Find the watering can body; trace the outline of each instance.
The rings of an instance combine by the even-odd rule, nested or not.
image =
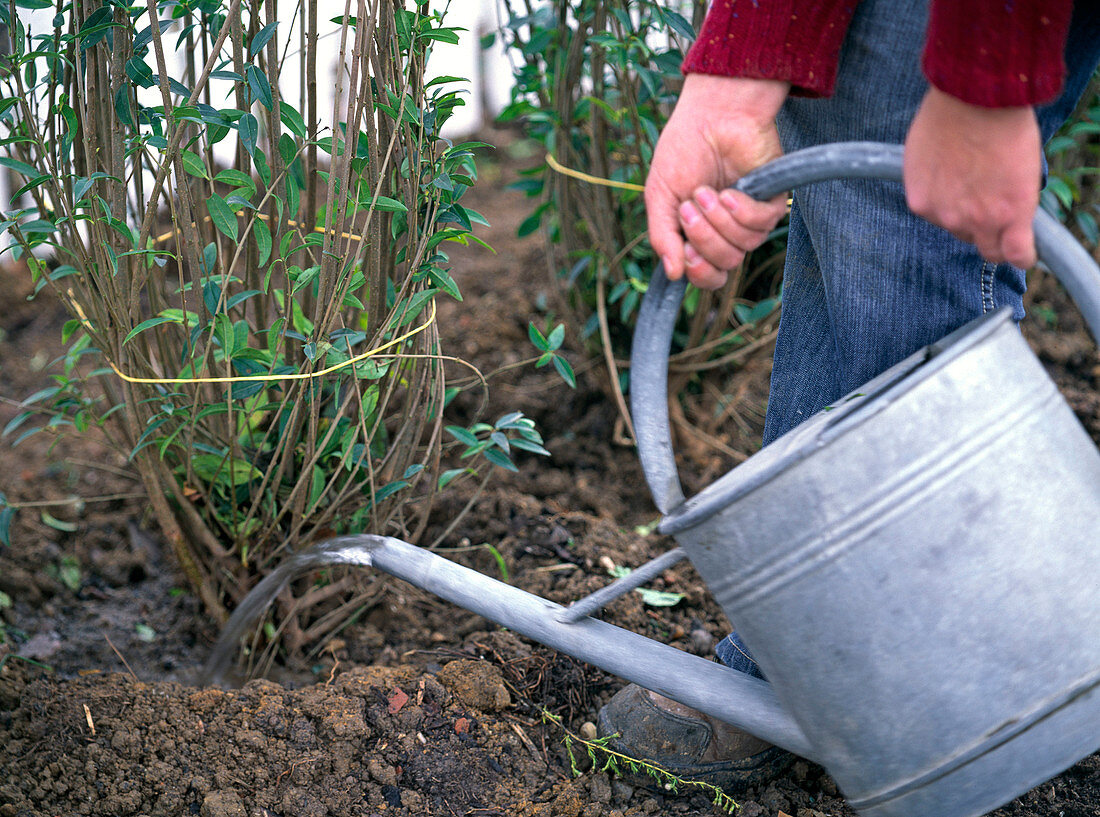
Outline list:
[[[639,320],[632,363],[633,411],[646,478],[664,515],[660,530],[675,535],[769,679],[780,702],[857,811],[877,817],[967,817],[985,813],[1068,767],[1100,745],[1100,454],[1025,343],[1007,310],[985,316],[909,358],[787,434],[690,500],[683,500],[673,462],[665,406],[668,344],[682,287],[657,274]],[[1071,292],[1100,292],[1100,270],[1077,253],[1068,283]],[[901,155],[896,152],[889,173],[859,165],[865,175],[897,177]],[[1100,315],[1092,295],[1081,295],[1087,317]]]

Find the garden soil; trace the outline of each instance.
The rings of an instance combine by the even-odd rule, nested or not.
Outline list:
[[[341,817],[387,815],[610,817],[720,814],[710,790],[612,774],[573,738],[575,769],[564,742],[566,735],[590,736],[598,709],[622,684],[614,677],[517,636],[394,579],[363,575],[373,601],[358,619],[300,666],[271,668],[264,678],[226,689],[198,686],[195,679],[219,632],[201,613],[153,525],[135,475],[124,459],[92,435],[59,440],[41,433],[14,447],[0,447],[0,491],[24,506],[13,523],[11,548],[0,548],[0,588],[14,603],[0,612],[6,637],[0,659],[0,817],[71,815],[200,815],[204,817]],[[441,553],[563,604],[604,584],[612,567],[638,565],[672,546],[648,529],[656,516],[601,371],[575,350],[568,354],[581,372],[576,391],[563,386],[550,367],[514,366],[533,354],[527,323],[545,324],[557,303],[538,237],[515,237],[528,203],[504,187],[533,159],[525,142],[494,132],[486,140],[508,145],[486,162],[469,202],[493,224],[483,234],[496,251],[462,250],[452,259],[465,301],[441,305],[438,318],[446,349],[493,375],[486,417],[518,409],[537,420],[553,457],[522,459],[518,475],[500,472],[455,525],[451,524],[473,496],[470,487],[440,502],[425,542],[442,535]],[[1,266],[0,426],[19,413],[14,403],[49,384],[50,364],[59,353],[64,311],[45,296],[29,303],[30,286],[17,264]],[[1099,359],[1079,317],[1055,283],[1039,277],[1033,289],[1027,336],[1094,438],[1100,439]],[[637,593],[616,602],[603,613],[607,620],[707,657],[727,624],[687,563],[664,573],[654,587],[684,595],[674,607],[648,607]],[[827,774],[801,760],[773,782],[733,794],[744,817],[838,817],[852,814]],[[1100,757],[1091,757],[1000,810],[1007,817],[1092,817],[1100,814]],[[682,466],[695,489],[730,465],[722,455],[686,441]],[[746,400],[762,400],[768,371],[767,352],[737,373]],[[461,397],[454,409],[468,423],[480,407],[478,394]]]

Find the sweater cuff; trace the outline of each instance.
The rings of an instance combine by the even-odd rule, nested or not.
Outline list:
[[[682,67],[683,73],[698,73],[747,78],[783,80],[791,82],[793,94],[807,96],[830,96],[835,85],[839,52],[856,5],[852,0],[829,0],[825,2],[801,2],[797,0],[714,0],[701,28],[700,35],[687,54]]]
[[[938,89],[969,104],[985,107],[1033,106],[1051,101],[1060,94],[1065,78],[1064,49],[1072,12],[1072,3],[1065,0],[1015,0],[1009,4],[988,0],[975,4],[946,0],[933,0],[922,63],[922,68],[929,82]]]

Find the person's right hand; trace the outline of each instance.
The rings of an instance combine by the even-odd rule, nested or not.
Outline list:
[[[658,141],[644,189],[650,240],[670,279],[677,280],[686,272],[689,281],[702,289],[716,289],[725,284],[728,270],[740,264],[746,253],[759,246],[784,215],[786,196],[781,195],[767,202],[757,202],[744,194],[726,189],[747,172],[783,154],[774,120],[789,91],[788,82],[694,74],[687,75],[679,101]]]

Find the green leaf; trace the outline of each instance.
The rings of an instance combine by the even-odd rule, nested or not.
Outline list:
[[[650,606],[661,607],[674,606],[684,598],[685,594],[654,590],[650,588],[636,588],[636,592],[642,597],[642,602]]]
[[[548,350],[557,350],[561,345],[564,339],[565,329],[564,324],[559,323],[551,332],[547,338]]]
[[[41,516],[42,521],[48,526],[56,530],[64,532],[75,532],[78,528],[77,524],[60,520],[43,510]]]
[[[361,203],[365,206],[369,206],[373,205],[373,209],[383,212],[408,212],[406,205],[395,199],[380,195],[375,199],[369,196]]]
[[[306,505],[306,513],[308,514],[315,510],[317,503],[320,499],[325,486],[326,479],[324,469],[315,465],[312,470],[310,490]]]
[[[514,472],[518,472],[518,469],[507,455],[503,451],[498,448],[489,448],[484,451],[485,457],[490,463]]]
[[[689,21],[679,13],[669,8],[661,8],[662,15],[666,23],[678,34],[682,37],[688,40],[694,40],[696,35],[694,29]]]
[[[448,426],[444,429],[458,441],[468,446],[472,446],[477,444],[478,440],[477,436],[468,430],[459,426]]]
[[[96,180],[95,178],[75,177],[73,185],[73,193],[74,199],[77,203],[84,198],[84,196],[94,184]]]
[[[457,284],[452,277],[447,271],[434,267],[429,269],[428,275],[433,284],[456,300],[463,301],[462,296]]]
[[[1084,211],[1078,211],[1074,213],[1075,220],[1082,233],[1086,241],[1095,246],[1100,240],[1100,228],[1092,214]]]
[[[1074,198],[1074,194],[1072,190],[1065,180],[1057,176],[1051,176],[1048,180],[1047,185],[1045,189],[1054,194],[1062,205],[1068,209],[1072,207]]]
[[[238,121],[237,126],[240,140],[242,145],[249,154],[255,158],[255,154],[258,134],[258,123],[256,117],[250,113],[245,113]]]
[[[62,138],[62,151],[67,154],[76,138],[79,131],[79,126],[77,116],[71,107],[63,104],[60,108],[60,113],[65,125],[65,131]],[[78,201],[80,196],[75,196]]]
[[[403,480],[397,480],[384,486],[377,491],[374,496],[374,502],[379,503],[399,490],[408,486],[407,482]]]
[[[258,264],[263,267],[267,262],[270,256],[272,247],[272,239],[270,231],[265,222],[258,218],[253,221],[253,234],[257,244],[259,255]]]
[[[66,556],[61,559],[60,563],[57,567],[57,576],[67,588],[74,592],[79,591],[82,581],[80,566],[78,561],[73,556]]]
[[[438,41],[456,45],[460,43],[459,32],[466,29],[451,27],[440,27],[442,28],[429,29],[419,34],[419,39]]]
[[[155,326],[167,323],[182,323],[182,319],[171,316],[165,316],[161,315],[144,321],[135,326],[126,336],[123,342],[124,346],[137,335]]]
[[[202,158],[193,152],[189,151],[183,151],[181,157],[182,164],[186,172],[193,176],[200,178],[208,178],[207,170]]]
[[[503,429],[511,429],[520,427],[520,422],[524,417],[523,413],[519,411],[513,411],[501,416],[494,424],[496,428]]]
[[[510,449],[508,438],[503,432],[497,431],[492,431],[489,438],[502,450],[506,453],[509,453]]]
[[[68,344],[74,333],[81,328],[82,324],[79,319],[71,319],[65,323],[62,329],[62,344]]]
[[[413,294],[405,303],[404,311],[397,316],[396,328],[402,326],[416,319],[429,301],[434,297],[437,292],[435,289],[428,289]]]
[[[457,468],[444,471],[439,477],[436,489],[441,490],[456,478],[465,473],[474,473],[472,469],[464,468]]]
[[[221,346],[227,358],[232,358],[237,346],[237,336],[230,318],[223,311],[215,315],[214,324],[214,336]]]
[[[1050,139],[1045,146],[1045,150],[1048,156],[1053,156],[1072,148],[1076,146],[1076,141],[1072,138],[1068,136],[1059,135]]]
[[[214,180],[237,188],[248,188],[254,192],[256,187],[252,178],[247,174],[240,170],[232,168],[221,170],[214,178]]]
[[[521,239],[539,229],[539,226],[542,222],[542,211],[537,211],[532,213],[520,224],[516,234]]]
[[[228,298],[226,302],[226,311],[257,295],[262,294],[260,290],[249,289],[238,293]]]
[[[36,188],[53,178],[50,174],[45,174],[32,179],[15,191],[11,196],[11,201],[17,201],[23,194]]]
[[[253,65],[249,65],[246,69],[245,74],[252,92],[253,98],[259,101],[269,110],[273,110],[273,99],[272,90],[267,79],[257,66]]]
[[[529,338],[536,348],[542,351],[548,351],[549,347],[547,339],[535,325],[533,322],[529,323],[528,332]]]
[[[230,459],[219,454],[209,454],[205,453],[192,456],[191,463],[195,475],[208,484],[230,488],[246,484],[252,481],[262,479],[263,473],[251,463],[240,459]]]
[[[251,55],[255,56],[271,39],[276,32],[278,21],[265,25],[253,38],[249,46],[249,51]]]
[[[5,167],[18,173],[29,179],[38,177],[41,173],[34,167],[21,161],[7,157],[0,156],[0,166]]]
[[[736,304],[734,308],[736,317],[744,324],[753,324],[770,314],[778,306],[778,300],[774,298],[767,298],[751,306],[743,304]]]
[[[121,84],[114,98],[114,110],[119,121],[130,127],[134,126],[129,94],[130,90],[129,85]]]
[[[81,50],[85,50],[93,46],[105,37],[108,29],[117,25],[110,21],[113,11],[110,6],[104,5],[92,12],[85,20],[81,26],[77,36],[81,43]]]
[[[545,456],[550,456],[550,452],[542,446],[527,439],[519,438],[510,440],[512,447]]]
[[[304,140],[307,136],[307,129],[302,116],[295,108],[285,102],[281,102],[280,107],[280,118],[284,125],[295,135]]]
[[[208,211],[217,229],[232,240],[236,241],[238,236],[238,225],[235,213],[219,195],[213,194],[206,201]]]
[[[135,632],[139,639],[147,643],[150,643],[156,640],[156,633],[154,629],[148,625],[143,623],[137,623],[135,626]]]
[[[608,574],[613,578],[618,579],[626,577],[632,572],[631,568],[624,566],[613,565],[607,569]]]
[[[10,529],[15,512],[15,508],[8,506],[0,508],[0,544],[9,547],[11,546]]]
[[[552,359],[553,367],[571,388],[576,388],[576,379],[574,371],[570,363],[565,359],[559,355],[555,355]]]
[[[125,70],[128,77],[136,84],[143,88],[148,88],[154,86],[153,73],[150,67],[139,57],[133,57],[126,62]]]

